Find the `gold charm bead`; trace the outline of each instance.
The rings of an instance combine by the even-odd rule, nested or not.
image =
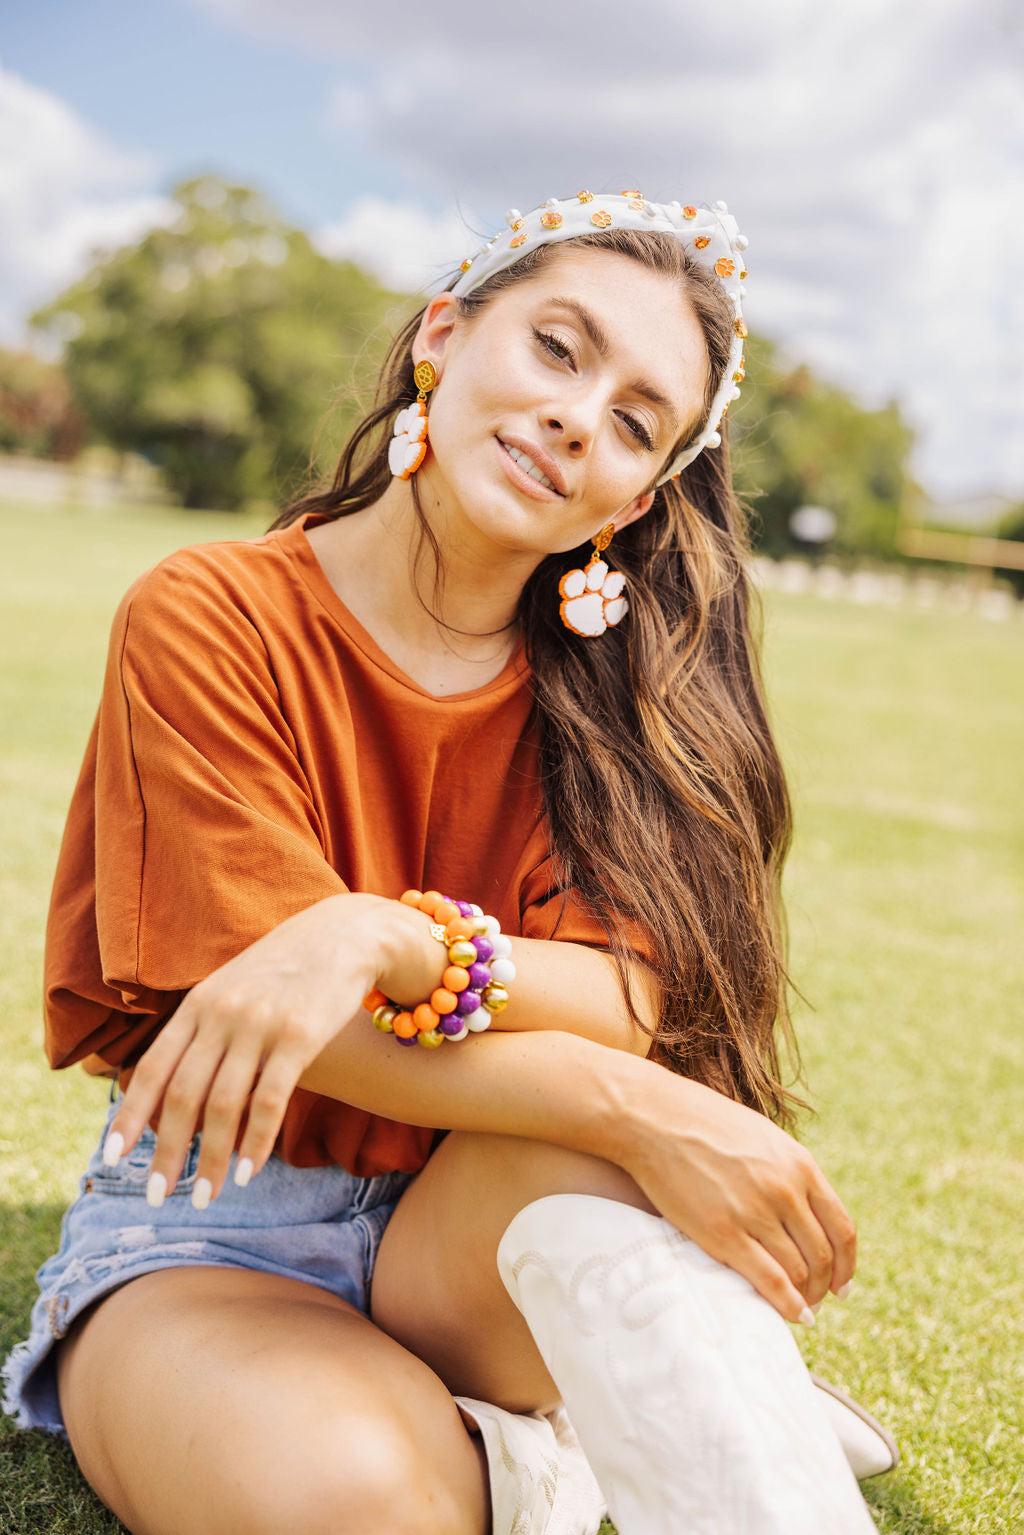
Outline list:
[[[444,924],[432,922],[429,927],[429,931],[432,938],[442,943],[447,944],[447,934]]]
[[[715,264],[715,272],[722,278],[732,276],[735,270],[735,264],[731,259],[722,257],[717,260]]]
[[[468,939],[456,939],[449,947],[448,951],[451,964],[463,967],[467,967],[475,962],[477,957],[475,945]]]
[[[420,395],[424,396],[435,387],[437,380],[437,374],[434,366],[429,360],[423,360],[415,366],[413,378]]]
[[[373,1026],[381,1032],[389,1033],[393,1032],[393,1021],[400,1009],[389,1003],[385,1003],[376,1009],[372,1015]]]
[[[591,223],[598,228],[607,228],[611,226],[612,222],[612,217],[610,213],[606,211],[600,210],[591,215]]]
[[[503,985],[495,981],[490,981],[481,993],[481,1004],[488,1012],[497,1013],[503,1010],[508,1005],[510,998],[509,992]]]
[[[584,189],[577,192],[577,197],[580,204],[585,204],[593,201],[593,194],[589,191]]]
[[[746,338],[749,334],[746,324],[742,318],[737,318],[734,322],[733,328],[736,335],[741,338]]]
[[[641,191],[634,189],[626,189],[621,192],[621,195],[627,198],[633,198],[643,200]]]
[[[711,243],[711,237],[707,235],[700,235],[695,238],[694,243],[695,247],[700,250],[706,249]]]
[[[739,275],[741,280],[746,279],[748,275],[748,271],[745,267],[741,269]]]
[[[561,227],[564,221],[563,216],[558,212],[547,208],[542,214],[540,220],[542,227],[549,229],[556,229]]]
[[[460,270],[464,273],[470,269],[473,263],[471,258],[466,258],[461,262]]]
[[[434,1029],[427,1031],[422,1031],[418,1033],[417,1038],[418,1043],[425,1048],[432,1049],[439,1047],[444,1041],[444,1036],[439,1029]]]
[[[485,916],[469,918],[471,923],[474,936],[483,936],[487,934],[488,930],[488,921]]]
[[[697,208],[692,205],[687,205],[682,208],[683,217],[688,220],[694,220],[697,216]]]
[[[509,224],[512,231],[518,231],[522,229],[524,221],[520,216]]]
[[[745,378],[745,369],[741,366],[733,373],[733,381],[740,384]]]
[[[513,236],[513,237],[510,241],[510,248],[517,248],[521,246],[526,242],[527,238],[526,232],[522,232]]]

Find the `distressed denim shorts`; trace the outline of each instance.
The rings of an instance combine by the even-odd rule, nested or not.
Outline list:
[[[374,1262],[385,1227],[412,1174],[398,1172],[362,1179],[336,1166],[299,1169],[273,1157],[245,1189],[235,1187],[230,1170],[221,1195],[203,1212],[191,1205],[201,1137],[193,1138],[178,1184],[158,1210],[146,1204],[145,1191],[156,1138],[149,1128],[114,1169],[102,1165],[102,1147],[117,1105],[112,1103],[104,1131],[81,1180],[79,1194],[63,1217],[60,1250],[43,1264],[37,1276],[40,1292],[32,1312],[30,1338],[16,1346],[3,1367],[4,1407],[22,1426],[64,1432],[56,1381],[54,1346],[84,1309],[125,1282],[155,1270],[187,1265],[240,1267],[296,1278],[326,1289],[367,1314]]]

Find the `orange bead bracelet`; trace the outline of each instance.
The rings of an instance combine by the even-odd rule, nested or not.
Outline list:
[[[378,1030],[392,1034],[403,1045],[419,1044],[432,1049],[446,1041],[457,1042],[488,1027],[494,1015],[508,1005],[507,983],[516,978],[509,939],[502,935],[497,919],[485,915],[478,906],[450,899],[434,889],[423,892],[409,888],[400,897],[401,902],[425,913],[431,920],[431,935],[446,948],[448,961],[439,984],[428,1000],[408,1009],[391,1000],[377,987],[362,1000]]]

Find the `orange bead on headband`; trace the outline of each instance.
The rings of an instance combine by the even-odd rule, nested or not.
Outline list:
[[[707,205],[649,202],[637,191],[629,190],[616,194],[581,192],[568,199],[553,199],[524,215],[514,208],[506,214],[507,231],[493,237],[477,253],[461,262],[461,275],[451,290],[458,297],[466,296],[500,270],[512,265],[538,245],[553,243],[612,227],[676,235],[696,262],[713,270],[734,307],[733,336],[729,361],[704,428],[667,467],[658,484],[674,477],[706,447],[716,448],[721,442],[719,427],[727,407],[740,393],[739,385],[744,376],[743,342],[748,332],[742,316],[743,280],[746,276],[744,253],[748,244],[723,201]]]

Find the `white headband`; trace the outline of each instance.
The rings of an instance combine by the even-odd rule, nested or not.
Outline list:
[[[722,201],[707,205],[658,204],[647,201],[636,190],[610,194],[581,191],[570,199],[553,199],[524,215],[514,208],[505,215],[509,230],[493,237],[474,255],[461,262],[461,275],[451,290],[459,298],[467,295],[499,271],[514,264],[537,245],[552,243],[611,228],[670,233],[677,237],[696,261],[715,272],[734,307],[733,335],[728,364],[703,431],[681,451],[658,481],[659,485],[674,477],[706,447],[719,447],[721,438],[718,428],[729,404],[740,395],[739,385],[744,376],[743,342],[747,332],[742,315],[743,279],[746,275],[744,256],[748,243]]]

